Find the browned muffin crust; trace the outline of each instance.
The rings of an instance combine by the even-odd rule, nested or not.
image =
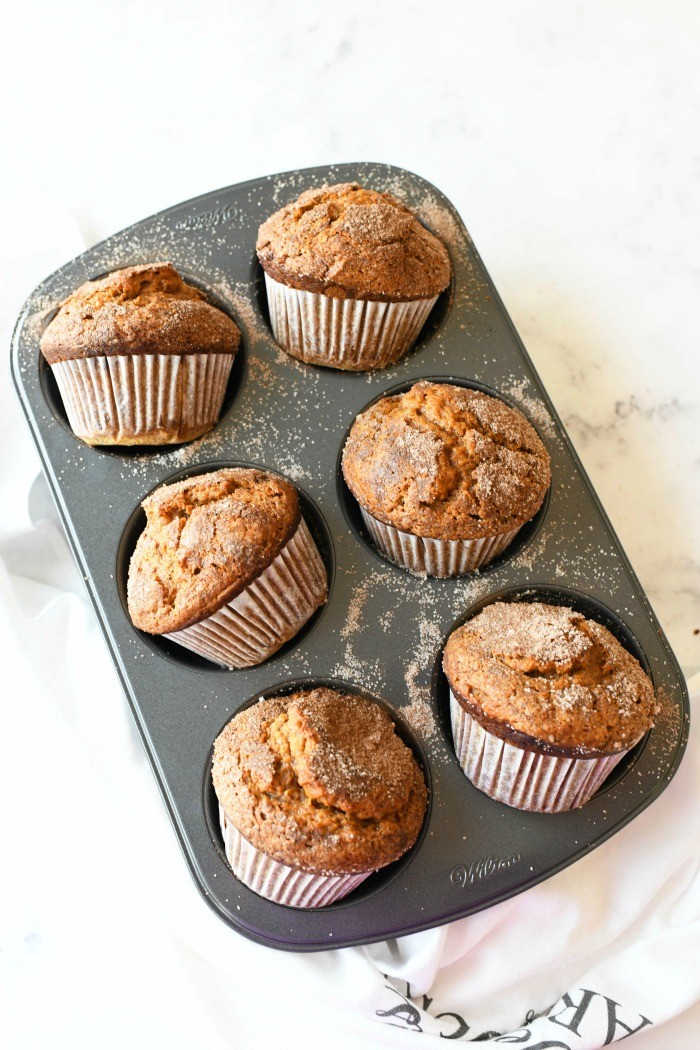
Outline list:
[[[653,686],[638,662],[606,628],[569,608],[534,602],[498,602],[491,604],[451,635],[444,650],[443,666],[451,688],[460,705],[490,732],[516,745],[547,754],[594,757],[628,749],[651,728],[656,707]]]
[[[213,779],[216,794],[227,816],[249,842],[269,856],[298,869],[323,874],[372,871],[397,859],[415,842],[421,827],[427,802],[426,784],[410,749],[395,735],[392,720],[380,706],[360,696],[321,688],[263,700],[238,714],[224,729],[214,744]]]
[[[452,385],[420,381],[405,393],[379,400],[356,418],[344,450],[342,465],[346,483],[360,504],[376,518],[406,532],[437,539],[469,539],[505,533],[529,520],[541,506],[550,482],[549,456],[536,431],[520,412],[481,392]]]
[[[99,280],[83,284],[64,302],[44,333],[39,347],[50,365],[65,360],[102,356],[208,353],[235,354],[240,343],[240,330],[228,316],[208,302],[203,292],[185,283],[169,263],[136,266],[116,271]]]
[[[158,489],[142,502],[148,520],[130,562],[127,592],[129,613],[135,626],[156,635],[180,630],[207,617],[227,603],[268,566],[295,532],[300,520],[299,496],[292,485],[277,475],[256,469],[234,468],[203,474]]]
[[[442,242],[426,229],[405,206],[388,194],[362,188],[356,183],[344,183],[306,191],[294,202],[275,213],[260,227],[257,243],[258,258],[265,271],[276,281],[290,287],[322,294],[333,298],[396,302],[432,298],[449,286],[451,274],[450,256]]]

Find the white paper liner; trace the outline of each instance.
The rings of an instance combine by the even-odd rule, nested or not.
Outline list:
[[[234,356],[230,354],[194,354],[179,355],[136,355],[103,356],[62,361],[51,366],[61,394],[71,428],[78,437],[90,444],[166,444],[191,440],[209,431],[218,420]]]
[[[208,617],[186,628],[163,635],[215,663],[234,669],[255,666],[266,659],[297,633],[324,600],[327,588],[327,578],[323,562],[305,522],[302,518],[296,531],[269,566],[228,603]]]
[[[363,519],[374,542],[381,551],[394,562],[414,572],[440,578],[462,575],[486,564],[508,547],[522,526],[508,532],[489,537],[467,540],[442,540],[417,536],[381,522],[360,506]]]
[[[544,755],[518,747],[485,730],[462,706],[450,689],[450,711],[455,752],[465,774],[472,783],[491,798],[515,808],[530,811],[552,813],[567,811],[581,806],[591,798],[629,749],[611,755],[594,758],[573,758]]]
[[[325,906],[347,895],[370,875],[371,871],[358,873],[325,875],[296,869],[273,859],[255,847],[242,835],[225,814],[223,807],[219,806],[220,824],[224,841],[226,857],[236,877],[256,893],[271,901],[291,907],[306,908],[316,908]]]
[[[383,368],[397,361],[411,348],[438,297],[394,303],[332,298],[321,294],[288,287],[275,281],[265,273],[265,279],[272,331],[276,342],[291,355],[305,362],[348,370],[366,370]]]

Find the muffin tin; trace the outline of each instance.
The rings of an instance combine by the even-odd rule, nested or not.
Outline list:
[[[119,233],[70,262],[41,284],[26,303],[13,336],[12,366],[15,383],[71,544],[195,883],[218,915],[242,934],[276,948],[301,952],[364,943],[414,932],[473,913],[536,884],[604,842],[657,797],[677,770],[688,736],[688,697],[678,665],[463,224],[451,204],[434,187],[409,172],[381,164],[347,164],[285,173],[241,184],[180,204]],[[210,777],[211,745],[226,722],[252,699],[312,683],[356,689],[387,701],[426,773],[431,799],[421,839],[403,859],[370,877],[342,902],[317,910],[285,908],[258,897],[234,878],[225,860]],[[502,598],[567,603],[611,628],[652,676],[660,707],[654,729],[622,762],[594,798],[578,811],[548,816],[509,809],[479,793],[465,778],[452,751],[446,685],[440,666],[441,649],[451,629],[486,603]],[[300,487],[304,512],[329,571],[330,600],[284,648],[257,668],[236,672],[220,669],[171,642],[140,633],[131,625],[124,606],[128,560],[145,519],[139,503],[155,486],[207,470],[248,463],[279,471]],[[552,458],[552,488],[541,510],[497,561],[465,578],[442,580],[419,578],[388,562],[372,545],[338,467],[343,443],[356,414],[376,398],[421,378],[463,383],[493,393],[523,411],[539,432]],[[188,445],[165,449],[89,448],[71,434],[50,372],[38,353],[39,338],[60,302],[82,282],[127,265],[168,260],[234,318],[244,334],[219,424],[210,434]],[[351,180],[398,195],[448,245],[454,268],[452,287],[440,297],[412,353],[391,369],[371,374],[339,372],[298,363],[278,349],[270,334],[262,274],[255,255],[256,229],[265,217],[312,185]]]

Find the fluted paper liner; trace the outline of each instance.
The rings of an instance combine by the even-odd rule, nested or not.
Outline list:
[[[219,806],[220,824],[224,841],[226,857],[236,877],[256,893],[271,901],[291,907],[306,908],[322,907],[347,895],[370,875],[372,871],[346,874],[320,874],[296,869],[274,859],[252,845],[229,820],[223,808]]]
[[[412,534],[380,521],[360,506],[363,519],[376,546],[391,560],[403,567],[420,574],[443,578],[461,575],[485,565],[507,548],[522,526],[508,532],[484,538],[461,540],[441,540]]]
[[[59,388],[71,428],[76,435],[88,444],[168,444],[191,440],[209,431],[218,421],[234,354],[194,354],[180,355],[117,355],[67,360],[50,366]]]
[[[296,634],[325,599],[327,588],[327,577],[322,560],[305,522],[302,518],[296,531],[269,566],[228,603],[211,615],[197,623],[164,636],[216,663],[234,669],[254,666],[264,661]]]
[[[308,363],[349,370],[367,370],[383,368],[398,361],[410,348],[416,339],[438,297],[404,302],[381,302],[335,298],[286,286],[265,275],[265,279],[272,331],[276,342],[292,356]]]
[[[551,813],[567,811],[581,806],[591,798],[629,749],[605,756],[589,758],[563,757],[541,754],[518,747],[485,730],[462,706],[450,689],[450,710],[455,753],[466,776],[480,790],[495,800],[522,810]]]

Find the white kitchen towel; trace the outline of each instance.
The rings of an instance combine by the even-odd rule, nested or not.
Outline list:
[[[2,645],[2,887],[3,1037],[12,1050],[35,1048],[139,1047],[168,1045],[169,1049],[275,1046],[297,1047],[444,1046],[444,1040],[587,1050],[631,1035],[639,1050],[691,1046],[700,1018],[700,729],[693,723],[686,758],[664,794],[632,823],[592,853],[544,883],[498,906],[442,928],[373,946],[306,955],[279,953],[247,940],[224,925],[200,899],[181,856],[122,693],[7,381],[0,392],[4,474],[0,531],[0,637]],[[691,683],[697,706],[700,680]]]

